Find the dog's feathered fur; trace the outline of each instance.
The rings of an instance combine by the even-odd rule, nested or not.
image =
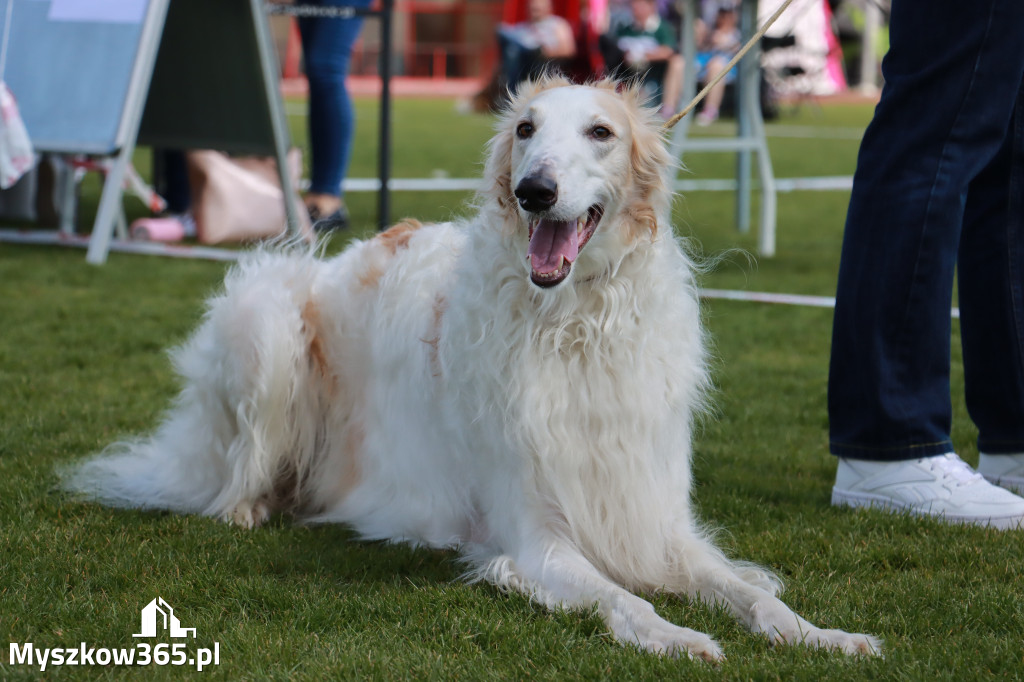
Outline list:
[[[617,639],[653,651],[718,659],[722,652],[708,636],[667,622],[633,592],[661,590],[727,604],[740,620],[773,639],[864,653],[880,651],[873,637],[817,628],[793,613],[777,597],[779,582],[763,569],[729,560],[711,542],[694,516],[690,500],[691,430],[709,383],[692,264],[672,235],[666,172],[671,163],[655,121],[634,89],[609,81],[578,87],[548,76],[522,90],[502,117],[491,143],[476,215],[460,223],[423,226],[410,220],[327,261],[296,250],[257,250],[230,271],[222,294],[212,298],[202,326],[173,356],[185,387],[155,435],[116,446],[67,472],[67,487],[108,504],[206,514],[254,527],[278,509],[315,521],[348,523],[366,537],[460,549],[477,578],[527,593],[551,607],[597,607]],[[541,219],[573,221],[593,205],[604,213],[562,282],[541,287],[529,239]],[[540,174],[557,184],[557,202],[540,212],[524,210],[523,179]]]

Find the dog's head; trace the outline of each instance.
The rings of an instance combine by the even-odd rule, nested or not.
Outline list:
[[[595,274],[621,256],[625,247],[656,235],[657,217],[666,209],[669,195],[664,172],[671,160],[665,148],[658,123],[652,112],[643,106],[637,89],[609,80],[586,86],[573,85],[556,75],[524,86],[502,117],[497,135],[492,139],[486,173],[491,182],[488,191],[515,229],[529,241],[524,257],[532,282],[540,287],[553,287],[567,280],[574,269]]]

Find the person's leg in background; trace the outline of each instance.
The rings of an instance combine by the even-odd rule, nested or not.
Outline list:
[[[1024,86],[1022,82],[1011,123],[1004,144],[990,164],[972,182],[968,193],[958,267],[958,277],[967,407],[973,421],[978,427],[979,471],[991,481],[1024,493]]]
[[[167,213],[182,215],[190,211],[191,207],[191,191],[189,181],[186,156],[183,151],[175,149],[153,149],[154,180],[155,189],[167,203]]]
[[[679,110],[685,63],[681,54],[674,54],[667,59],[662,90],[663,92],[660,113],[663,119],[668,120]]]
[[[697,124],[703,126],[709,125],[718,119],[726,88],[729,83],[735,81],[734,74],[729,74],[716,84],[707,95],[702,109],[696,120]],[[701,71],[698,82],[707,83],[715,79],[725,68],[731,58],[720,54],[706,55],[698,55]]]
[[[355,127],[355,114],[345,81],[348,74],[351,53],[363,23],[361,16],[348,19],[324,17],[304,17],[299,19],[305,69],[309,84],[309,110],[308,127],[311,161],[311,185],[305,199],[311,217],[319,228],[330,229],[348,226],[348,215],[342,199],[341,184],[347,173]],[[312,4],[367,7],[370,0],[317,0]]]
[[[166,201],[166,207],[161,215],[156,218],[133,222],[131,230],[133,238],[138,239],[166,241],[178,241],[184,237],[197,237],[197,227],[193,212],[191,186],[186,155],[183,150],[154,148],[152,152],[153,178],[153,189]]]
[[[1010,81],[1007,64],[1024,64],[1024,6],[1013,0],[990,0],[974,3],[903,0],[892,7],[890,51],[882,63],[886,83],[874,118],[862,142],[848,215],[838,282],[829,379],[830,450],[840,458],[833,504],[890,506],[972,522],[1011,526],[1024,521],[1024,500],[988,484],[952,454],[949,368],[953,279],[968,186],[996,154],[1004,139],[1020,78]]]

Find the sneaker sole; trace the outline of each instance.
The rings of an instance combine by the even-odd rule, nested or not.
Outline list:
[[[1015,476],[993,476],[980,472],[986,480],[993,484],[1009,490],[1019,495],[1024,495],[1024,478]]]
[[[905,503],[898,502],[889,497],[843,490],[833,487],[831,502],[832,506],[844,506],[854,508],[870,508],[888,511],[905,511],[917,516],[935,518],[949,523],[978,525],[1003,530],[1017,529],[1024,527],[1024,515],[1010,515],[997,517],[965,516],[923,511]]]

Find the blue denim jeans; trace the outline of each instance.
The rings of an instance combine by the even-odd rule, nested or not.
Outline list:
[[[979,431],[979,448],[989,454],[1024,452],[1024,89],[1024,0],[893,0],[889,52],[881,64],[885,81],[880,102],[861,145],[846,225],[837,290],[829,384],[830,450],[838,456],[880,460],[910,459],[951,452],[950,312],[955,271],[958,279],[967,407]]]
[[[305,69],[309,85],[309,106],[308,129],[311,159],[311,184],[310,191],[323,194],[340,195],[342,181],[347,173],[355,127],[355,115],[346,84],[352,50],[363,24],[361,16],[349,19],[305,17],[299,19]],[[306,0],[306,4],[337,6],[368,7],[371,0]]]

